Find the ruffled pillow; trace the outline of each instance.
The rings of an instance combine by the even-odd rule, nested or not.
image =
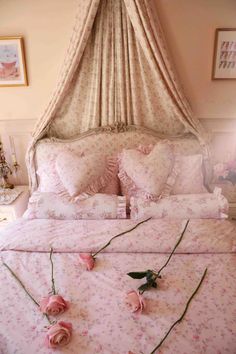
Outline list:
[[[119,190],[119,182],[117,176],[117,159],[112,157],[108,158],[104,155],[97,153],[83,156],[79,156],[70,150],[61,152],[57,157],[55,164],[55,172],[48,177],[55,179],[53,193],[56,188],[59,194],[63,194],[66,189],[70,196],[80,196],[83,198],[95,194],[99,192],[107,194],[118,194]],[[41,187],[40,191],[42,191],[42,181],[41,183]],[[46,191],[51,192],[48,187]]]
[[[180,219],[222,219],[227,218],[228,208],[228,200],[222,195],[210,193],[202,193],[204,194],[180,195],[174,195],[155,201],[148,200],[143,198],[131,197],[130,204],[131,213],[130,215],[131,219],[136,219],[152,217],[157,219],[161,218]]]
[[[53,193],[46,193],[34,192],[30,198],[29,201],[28,207],[23,217],[27,219],[52,219],[67,220],[90,219],[122,219],[126,218],[126,204],[125,197],[121,196],[102,194],[96,194],[84,200],[72,201],[70,198]]]
[[[122,194],[126,196],[128,200],[132,196],[142,196],[151,199],[156,199],[162,195],[162,193],[167,194],[166,190],[168,178],[172,171],[174,163],[174,156],[172,146],[168,141],[163,141],[157,143],[154,147],[152,146],[147,147],[147,149],[143,148],[123,150],[119,157],[119,176],[121,183],[121,188]]]
[[[175,178],[172,183],[171,194],[177,195],[178,194],[194,194],[209,193],[204,185],[203,166],[203,159],[201,154],[197,154],[195,155],[185,155],[187,156],[180,155],[176,155],[175,164],[174,168],[176,172]]]

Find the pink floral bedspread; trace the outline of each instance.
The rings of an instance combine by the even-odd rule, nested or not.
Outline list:
[[[143,280],[133,280],[126,275],[127,272],[149,269],[159,269],[167,259],[167,253],[171,251],[180,235],[185,222],[181,221],[150,220],[130,233],[116,240],[97,258],[95,268],[89,272],[83,269],[78,260],[78,252],[95,251],[114,235],[133,226],[137,222],[131,220],[81,221],[27,220],[19,219],[0,234],[0,354],[44,354],[55,353],[82,354],[128,354],[129,350],[137,354],[149,354],[165,334],[171,325],[182,313],[186,302],[199,281],[205,268],[208,267],[208,273],[197,295],[193,300],[183,321],[176,326],[157,353],[162,354],[236,354],[236,223],[223,220],[192,220],[176,254],[162,273],[163,277],[159,282],[159,290],[154,289],[144,294],[147,306],[144,312],[139,315],[130,313],[124,301],[125,295],[130,289],[136,289]],[[39,300],[51,290],[49,252],[50,246],[55,250],[54,261],[56,287],[61,295],[71,303],[70,309],[62,315],[62,320],[73,323],[73,337],[68,346],[60,350],[47,349],[44,344],[47,322],[1,262],[5,261],[21,278],[34,297]]]

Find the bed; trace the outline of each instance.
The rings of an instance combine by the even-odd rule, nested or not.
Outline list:
[[[170,327],[181,315],[186,303],[199,281],[206,267],[207,274],[198,292],[192,301],[183,321],[175,327],[156,353],[169,354],[214,354],[236,354],[236,272],[236,226],[233,221],[217,218],[191,218],[182,240],[158,282],[158,288],[149,290],[143,294],[147,306],[142,313],[130,312],[125,301],[126,294],[132,289],[137,289],[141,283],[141,279],[131,279],[126,273],[151,269],[159,269],[165,262],[180,236],[188,219],[152,218],[115,240],[97,256],[94,268],[90,271],[85,270],[80,261],[80,254],[95,252],[116,235],[132,228],[145,217],[136,219],[64,220],[55,216],[46,218],[24,218],[16,220],[2,232],[0,238],[1,262],[9,265],[19,277],[31,294],[38,300],[51,291],[50,249],[53,248],[54,277],[57,291],[70,303],[69,309],[58,318],[73,324],[72,340],[57,352],[75,354],[116,354],[141,353],[150,354],[166,333]],[[47,321],[8,270],[2,264],[0,275],[0,354],[55,353],[54,349],[47,348],[44,343],[48,325]],[[48,160],[50,165],[58,154],[66,148],[73,152],[80,151],[86,154],[92,151],[108,151],[113,154],[125,148],[131,149],[141,144],[148,146],[162,140],[153,131],[131,127],[118,132],[104,128],[89,133],[72,140],[42,139],[36,147],[35,164],[38,171]],[[194,137],[171,138],[177,152],[190,155],[202,152],[202,148]],[[42,175],[32,176],[34,191],[40,186]]]

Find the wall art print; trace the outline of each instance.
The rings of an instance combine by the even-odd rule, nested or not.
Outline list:
[[[236,79],[236,29],[227,28],[216,29],[215,40],[215,45],[213,65],[212,79]]]
[[[25,58],[23,37],[20,36],[16,37],[0,37],[0,87],[11,86],[24,86],[28,85]]]

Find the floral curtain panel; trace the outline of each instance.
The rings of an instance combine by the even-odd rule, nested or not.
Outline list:
[[[199,122],[194,116],[182,92],[172,68],[170,59],[168,55],[161,27],[155,12],[155,7],[151,0],[79,0],[78,13],[58,83],[46,109],[35,128],[31,145],[27,157],[30,175],[34,172],[34,147],[37,141],[45,136],[50,136],[62,138],[70,138],[93,128],[118,123],[140,125],[154,130],[167,136],[179,135],[185,132],[191,132],[201,140],[205,140],[204,132]]]
[[[119,122],[145,126],[166,135],[175,135],[187,130],[199,136],[203,135],[199,123],[194,117],[172,71],[161,28],[153,6],[151,0],[79,0],[80,4],[73,35],[66,56],[61,78],[50,102],[34,133],[35,139],[45,134],[62,138],[68,138],[93,128]]]

